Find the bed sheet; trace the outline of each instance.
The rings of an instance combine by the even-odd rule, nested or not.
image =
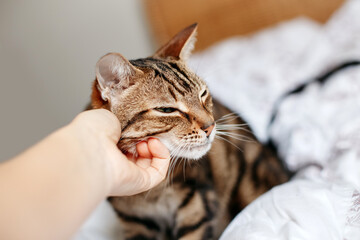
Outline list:
[[[349,61],[360,60],[360,0],[349,0],[342,6],[324,26],[304,18],[292,20],[248,37],[237,37],[224,41],[205,51],[194,56],[191,60],[191,66],[199,75],[205,78],[213,95],[230,108],[244,117],[259,138],[264,142],[270,139],[277,145],[280,155],[286,163],[290,170],[297,172],[292,181],[276,188],[262,196],[240,213],[223,234],[221,239],[360,239],[360,66],[354,66],[340,71],[332,76],[324,84],[310,83],[316,78],[338,65]],[[305,82],[310,82],[301,93],[290,95],[280,102],[275,121],[269,126],[272,113],[281,96]]]

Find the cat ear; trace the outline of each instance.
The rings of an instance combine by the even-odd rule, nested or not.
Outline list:
[[[134,76],[138,74],[142,73],[142,71],[133,66],[125,57],[118,53],[109,53],[101,58],[96,65],[96,76],[99,87],[100,93],[101,91],[101,96],[105,101],[109,100],[110,96],[109,95],[112,90],[124,90],[129,87],[132,83],[131,81]]]
[[[184,29],[176,35],[167,43],[163,46],[156,52],[154,56],[162,58],[172,57],[176,59],[180,59],[185,60],[190,56],[192,50],[193,50],[196,39],[197,27],[197,23],[196,23]]]

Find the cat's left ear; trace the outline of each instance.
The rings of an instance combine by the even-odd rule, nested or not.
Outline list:
[[[163,46],[155,53],[154,57],[166,58],[170,57],[179,60],[187,60],[191,53],[194,48],[194,46],[196,39],[197,27],[197,23],[196,23],[189,26],[181,31],[177,34],[167,43]]]
[[[134,66],[124,57],[118,53],[109,53],[101,58],[96,65],[96,75],[98,84],[102,99],[105,101],[109,100],[111,93],[118,93],[125,90],[129,87],[134,84],[135,79],[143,73],[142,71]]]

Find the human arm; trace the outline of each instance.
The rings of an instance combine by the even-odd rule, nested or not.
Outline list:
[[[81,225],[98,203],[108,196],[113,195],[131,195],[147,190],[160,182],[165,176],[169,162],[169,154],[166,148],[156,139],[151,139],[146,143],[140,143],[137,147],[140,157],[135,161],[130,161],[117,149],[116,144],[120,137],[121,128],[118,120],[113,114],[106,110],[92,110],[81,114],[68,125],[55,132],[37,144],[18,156],[0,165],[0,239],[68,239]]]

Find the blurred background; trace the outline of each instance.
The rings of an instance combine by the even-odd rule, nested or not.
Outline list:
[[[0,72],[1,80],[0,95],[1,109],[0,132],[0,160],[4,160],[15,155],[56,129],[66,124],[87,105],[91,91],[91,83],[95,79],[94,66],[100,57],[108,52],[119,52],[130,59],[151,55],[153,48],[140,0],[75,0],[54,1],[38,0],[0,0]]]
[[[1,111],[0,134],[0,161],[12,157],[56,129],[66,124],[87,105],[91,91],[91,84],[94,79],[94,67],[98,59],[108,52],[119,52],[130,59],[151,55],[155,49],[172,35],[184,27],[194,22],[198,22],[200,26],[197,48],[201,50],[222,39],[233,35],[248,34],[281,21],[300,15],[306,15],[319,22],[325,22],[328,18],[341,4],[343,0],[245,0],[235,1],[225,0],[220,2],[203,0],[194,1],[190,0],[179,1],[161,0],[75,0],[52,1],[38,0],[0,0],[0,72],[1,80],[0,95]]]

